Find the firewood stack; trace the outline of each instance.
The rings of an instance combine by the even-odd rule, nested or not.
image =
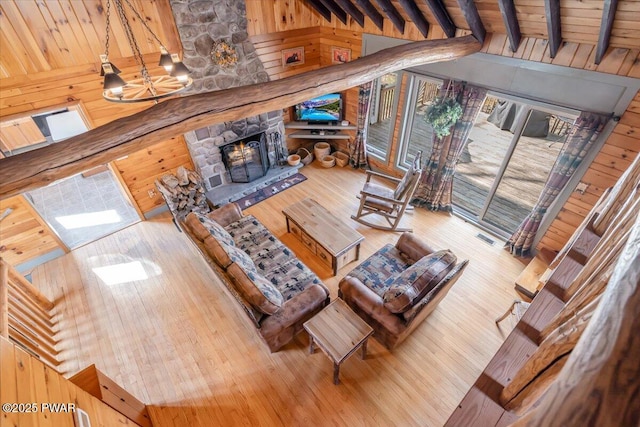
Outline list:
[[[205,188],[201,178],[197,173],[181,166],[176,170],[176,175],[170,174],[164,175],[160,180],[156,180],[155,184],[165,200],[170,210],[176,219],[183,221],[187,214],[193,211],[204,214],[212,211],[205,196]]]

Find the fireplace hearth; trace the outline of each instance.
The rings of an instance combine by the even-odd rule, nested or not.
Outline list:
[[[265,132],[263,132],[246,137],[220,147],[223,162],[229,174],[231,182],[238,183],[248,183],[266,175],[269,165],[266,138]]]

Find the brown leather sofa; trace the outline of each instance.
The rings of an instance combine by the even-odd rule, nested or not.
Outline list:
[[[244,216],[237,204],[231,203],[205,215],[192,212],[179,224],[223,282],[228,290],[243,309],[271,351],[275,352],[292,340],[297,333],[303,330],[303,324],[329,303],[329,291],[319,278],[295,256],[293,252],[283,244],[252,215]]]
[[[386,347],[391,350],[407,338],[412,332],[436,307],[460,276],[468,263],[468,259],[457,263],[457,258],[448,250],[436,251],[413,234],[403,233],[395,245],[388,244],[368,258],[343,278],[339,284],[339,296],[364,320],[374,329],[374,337]]]

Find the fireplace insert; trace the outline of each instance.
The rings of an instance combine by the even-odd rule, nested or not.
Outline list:
[[[222,157],[224,164],[228,171],[232,182],[243,183],[250,182],[265,175],[269,166],[265,132],[253,135],[235,141],[221,147]]]

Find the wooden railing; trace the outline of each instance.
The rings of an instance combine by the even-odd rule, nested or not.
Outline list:
[[[393,107],[393,102],[395,90],[395,86],[388,86],[381,89],[380,93],[380,97],[378,113],[378,123],[390,118],[392,113]]]
[[[433,103],[437,97],[439,89],[439,84],[428,82],[420,82],[418,90],[418,94],[416,102],[416,107],[420,107],[429,104]]]
[[[0,257],[0,335],[12,341],[34,356],[54,367],[60,364],[57,358],[59,353],[56,349],[55,328],[55,321],[50,313],[54,306],[53,302],[48,299],[16,270]]]

